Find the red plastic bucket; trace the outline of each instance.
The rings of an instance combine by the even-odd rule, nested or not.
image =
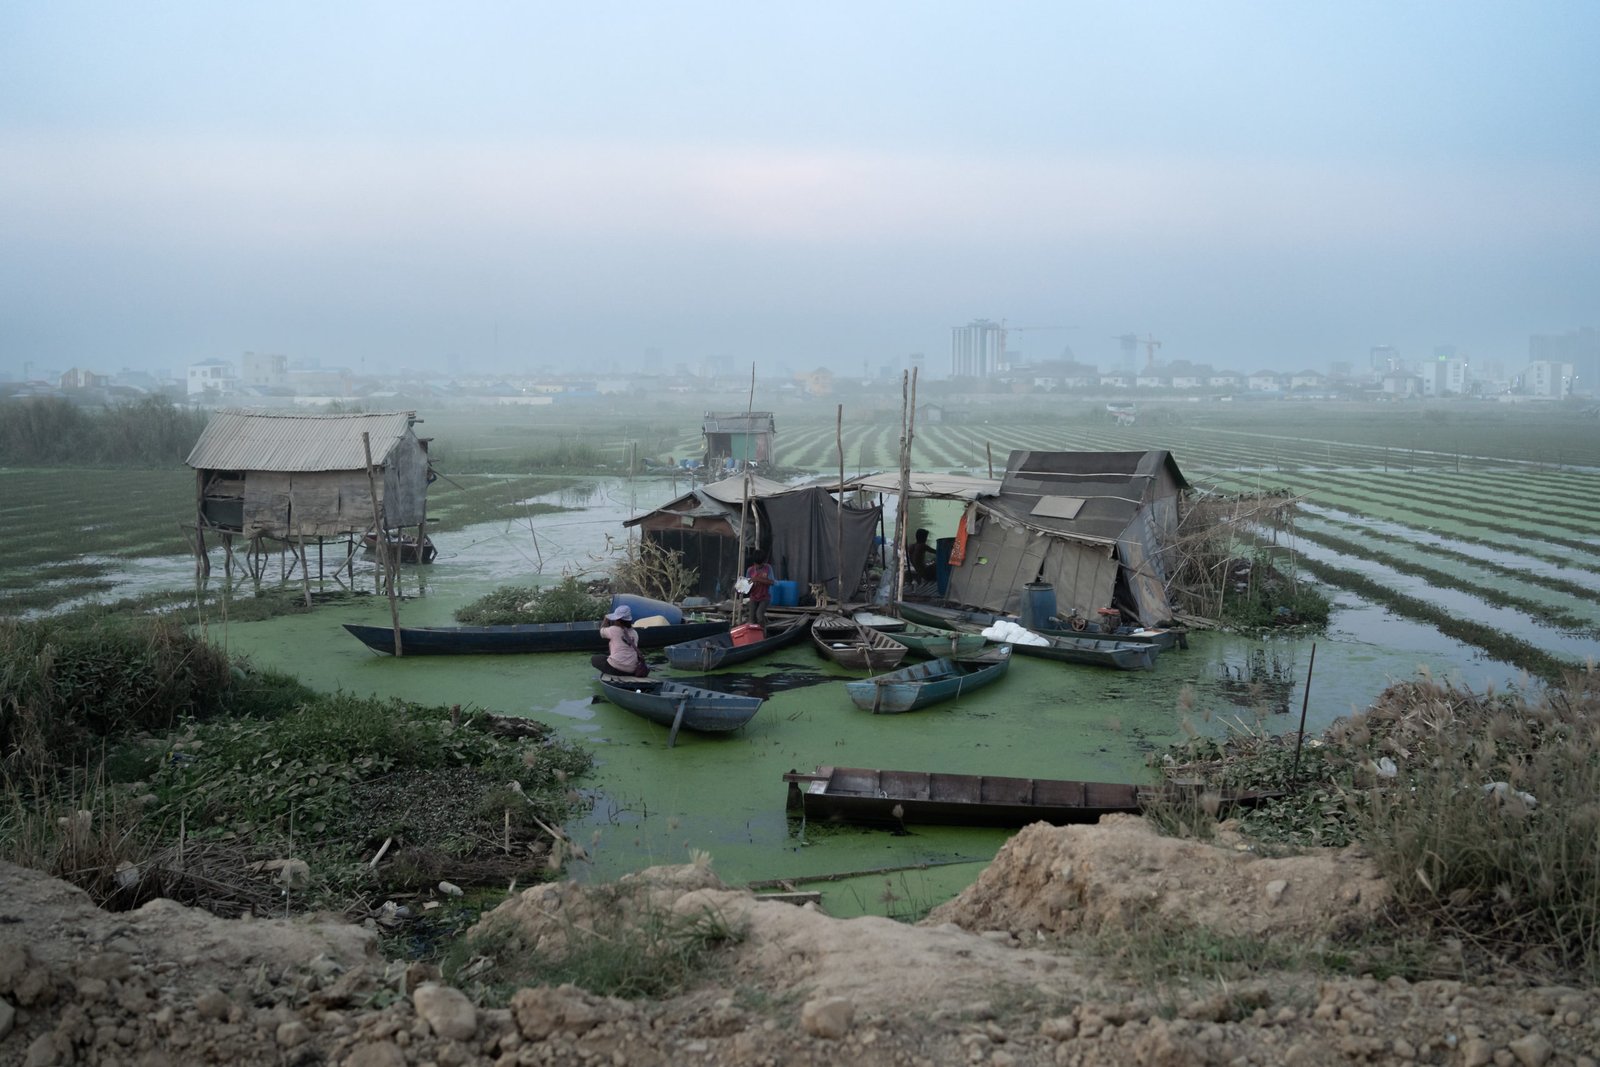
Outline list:
[[[754,643],[764,638],[763,628],[752,623],[735,627],[729,632],[735,646],[741,646]]]

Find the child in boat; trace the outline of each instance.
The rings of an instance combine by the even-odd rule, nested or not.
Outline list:
[[[638,677],[646,677],[650,672],[639,652],[637,631],[633,628],[631,608],[624,604],[605,615],[598,634],[609,642],[608,654],[596,654],[591,657],[591,664],[603,674]]]

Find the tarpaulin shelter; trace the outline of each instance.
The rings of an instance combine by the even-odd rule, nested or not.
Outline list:
[[[693,593],[717,599],[730,595],[738,572],[741,533],[749,550],[758,547],[765,550],[780,580],[795,581],[802,602],[813,585],[823,585],[834,600],[856,599],[880,514],[879,507],[840,506],[834,495],[823,486],[792,487],[753,475],[738,475],[694,488],[651,512],[626,522],[662,548],[682,553],[684,564],[699,572]]]
[[[1011,453],[998,495],[975,498],[964,511],[959,564],[953,558],[947,596],[951,601],[995,611],[1018,612],[1028,583],[1042,581],[1052,584],[1059,613],[1075,609],[1092,620],[1097,608],[1113,606],[1143,625],[1156,625],[1172,618],[1165,547],[1175,539],[1182,491],[1189,487],[1171,454],[1164,450],[1136,452],[1051,452],[1018,450]]]

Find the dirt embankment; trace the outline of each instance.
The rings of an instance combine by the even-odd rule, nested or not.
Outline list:
[[[370,930],[315,920],[224,920],[162,901],[124,915],[99,912],[80,892],[36,873],[0,864],[0,1062],[30,1065],[333,1064],[368,1067],[558,1064],[885,1065],[1430,1063],[1476,1065],[1594,1064],[1600,1044],[1600,990],[1476,987],[1456,983],[1329,979],[1281,969],[1235,984],[1204,982],[1188,986],[1136,978],[1102,954],[1108,939],[1154,924],[1238,938],[1280,939],[1308,947],[1338,928],[1371,921],[1386,888],[1357,849],[1278,859],[1258,856],[1234,840],[1211,845],[1160,838],[1137,818],[1114,818],[1090,827],[1032,827],[1018,834],[975,885],[916,928],[874,917],[843,920],[726,888],[704,867],[661,868],[623,880],[654,906],[687,916],[713,912],[744,933],[707,986],[669,1000],[632,1002],[596,997],[569,987],[522,988],[507,1009],[481,1010],[422,968],[383,963]],[[518,944],[541,945],[593,920],[601,929],[624,920],[589,888],[561,884],[529,888],[483,919]],[[1082,951],[1084,937],[1097,938],[1102,953]]]

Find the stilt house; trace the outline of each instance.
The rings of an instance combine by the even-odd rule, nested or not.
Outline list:
[[[303,544],[361,536],[378,528],[391,535],[415,526],[420,543],[426,520],[427,487],[431,479],[426,439],[415,436],[415,412],[320,415],[223,409],[214,414],[185,462],[196,471],[196,551],[204,556],[206,533],[218,534],[231,551],[233,538],[244,538],[257,548],[264,539]]]

